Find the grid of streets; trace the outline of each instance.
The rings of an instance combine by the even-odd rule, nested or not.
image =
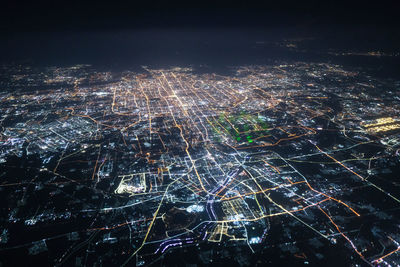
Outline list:
[[[333,64],[310,64],[298,63],[232,68],[231,75],[195,71],[189,68],[154,69],[145,67],[139,72],[128,71],[116,73],[97,71],[87,65],[39,70],[17,66],[7,66],[7,77],[2,77],[0,99],[0,188],[3,201],[0,239],[2,256],[13,251],[21,251],[30,257],[46,254],[54,265],[89,264],[98,261],[120,265],[145,265],[159,262],[167,253],[185,249],[207,265],[212,258],[233,257],[241,266],[250,264],[250,256],[234,254],[235,249],[249,250],[249,255],[276,250],[300,262],[324,260],[326,248],[336,250],[347,259],[360,264],[398,264],[400,246],[399,215],[400,199],[398,178],[392,174],[399,170],[400,129],[400,104],[399,81],[377,79],[357,70],[348,70]]]

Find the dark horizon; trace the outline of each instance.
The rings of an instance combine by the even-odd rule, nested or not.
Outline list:
[[[32,60],[38,63],[45,63],[49,61],[75,63],[74,59],[93,61],[118,61],[147,59],[157,62],[187,62],[210,58],[225,62],[227,58],[250,55],[250,59],[271,52],[267,49],[248,52],[250,47],[259,42],[281,42],[286,39],[305,38],[315,38],[311,47],[341,49],[355,47],[364,51],[382,50],[391,53],[396,52],[400,46],[400,36],[397,26],[397,4],[392,1],[380,1],[374,4],[358,1],[308,1],[304,2],[284,1],[263,2],[259,1],[217,1],[197,1],[186,3],[175,1],[135,1],[128,3],[99,1],[95,2],[61,1],[51,2],[47,1],[35,2],[6,0],[3,4],[0,13],[0,61]]]

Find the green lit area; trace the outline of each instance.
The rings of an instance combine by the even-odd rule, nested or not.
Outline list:
[[[220,113],[218,117],[214,118],[210,123],[212,127],[214,135],[218,136],[222,134],[226,135],[234,140],[239,143],[245,141],[249,143],[253,143],[255,139],[264,137],[269,135],[268,129],[269,127],[267,123],[265,122],[266,118],[257,114],[252,114],[241,111],[237,114],[230,114],[223,112]]]

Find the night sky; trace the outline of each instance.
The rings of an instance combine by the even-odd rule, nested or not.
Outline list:
[[[138,29],[153,27],[161,28],[172,27],[184,28],[197,27],[274,27],[281,26],[331,24],[354,25],[374,25],[393,28],[397,26],[398,6],[394,1],[289,1],[285,0],[277,1],[162,1],[93,1],[19,1],[8,0],[2,1],[1,12],[1,31],[52,31],[73,30]]]
[[[372,4],[366,1],[185,1],[104,1],[21,1],[5,0],[0,9],[0,60],[30,60],[49,65],[70,64],[99,61],[109,62],[135,61],[139,64],[195,64],[204,63],[204,59],[219,60],[219,64],[266,63],[254,60],[269,57],[270,50],[260,51],[246,51],[249,45],[261,41],[276,41],[293,38],[316,37],[322,40],[313,44],[318,48],[332,47],[365,50],[387,49],[391,51],[400,47],[400,36],[398,28],[398,5],[393,1],[376,1]]]

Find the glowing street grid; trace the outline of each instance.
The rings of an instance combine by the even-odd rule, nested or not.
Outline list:
[[[278,253],[298,263],[323,262],[330,249],[345,260],[361,265],[399,265],[400,245],[399,213],[400,199],[398,176],[400,143],[400,97],[398,81],[377,79],[357,70],[346,70],[337,65],[296,63],[290,64],[281,63],[271,66],[252,66],[232,68],[232,74],[198,73],[188,68],[152,69],[146,67],[140,72],[99,72],[84,64],[68,68],[49,68],[41,71],[20,66],[6,67],[14,72],[10,79],[1,83],[3,88],[41,88],[36,90],[3,90],[0,96],[1,121],[0,150],[0,189],[8,206],[2,209],[1,234],[1,255],[22,250],[29,258],[45,254],[53,265],[87,264],[99,261],[116,265],[147,265],[161,261],[166,255],[183,251],[205,264],[227,257],[233,258],[241,265],[267,264],[269,255]],[[238,247],[247,253],[238,253]]]

